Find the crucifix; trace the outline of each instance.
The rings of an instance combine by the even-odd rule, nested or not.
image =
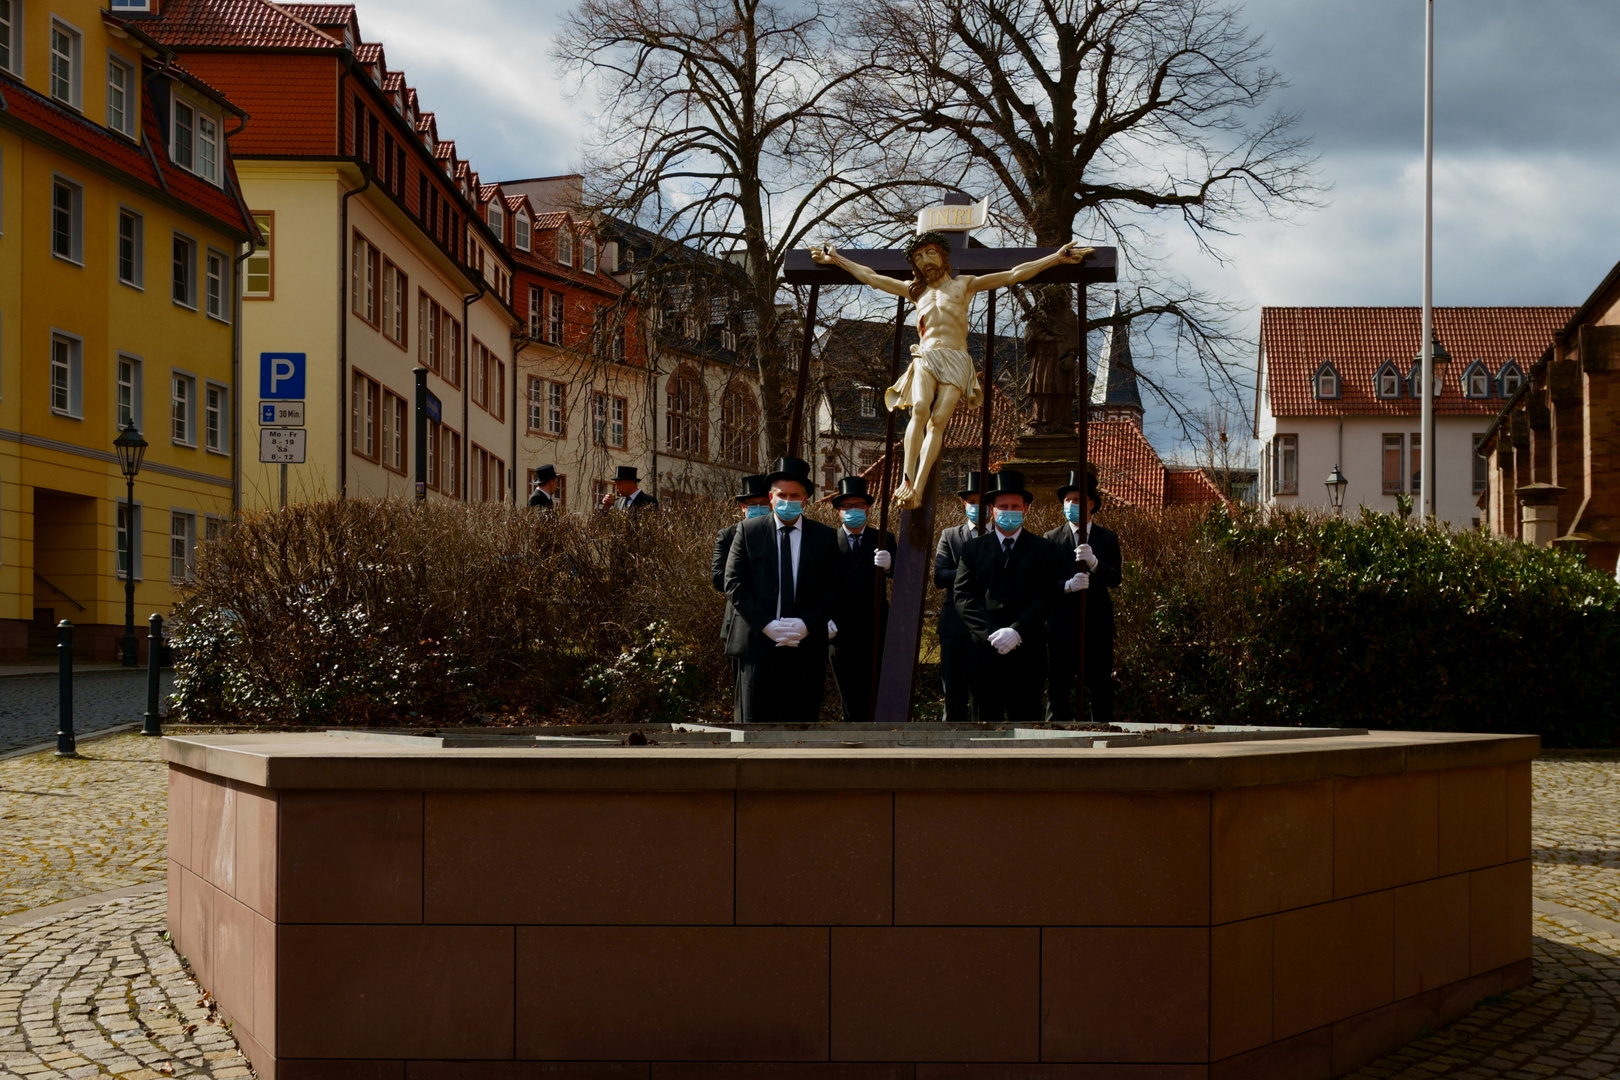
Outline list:
[[[919,213],[917,234],[904,248],[854,251],[850,259],[826,247],[788,253],[783,273],[787,283],[811,286],[788,453],[799,456],[816,306],[822,284],[866,284],[899,297],[889,387],[884,397],[890,413],[890,437],[886,440],[880,528],[886,530],[894,409],[911,409],[904,445],[901,484],[891,493],[901,509],[891,611],[882,646],[882,666],[874,701],[874,719],[886,723],[909,721],[927,587],[932,568],[937,465],[947,420],[959,404],[983,404],[982,469],[987,473],[994,386],[995,290],[1014,284],[1076,284],[1083,321],[1085,284],[1116,281],[1116,251],[1111,248],[1005,248],[967,247],[967,231],[983,224],[983,206],[949,204]],[[967,350],[969,298],[976,292],[987,293],[984,375],[981,384]],[[899,370],[900,338],[907,299],[919,309],[919,343],[904,374]],[[1078,468],[1086,468],[1085,393],[1077,394]],[[956,245],[944,232],[954,226],[961,239]]]

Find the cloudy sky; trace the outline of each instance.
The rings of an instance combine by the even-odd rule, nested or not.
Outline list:
[[[1620,126],[1612,121],[1620,96],[1620,70],[1612,51],[1620,36],[1620,5],[1611,0],[1436,0],[1435,301],[1440,304],[1572,304],[1581,302],[1620,256]],[[1421,296],[1423,0],[1246,0],[1244,17],[1272,44],[1272,62],[1291,82],[1276,104],[1302,114],[1302,128],[1313,136],[1328,204],[1287,223],[1254,222],[1225,246],[1230,263],[1219,266],[1173,233],[1166,249],[1176,270],[1248,309],[1250,333],[1264,304],[1417,304]],[[455,24],[445,25],[442,0],[376,0],[360,5],[364,35],[385,44],[391,68],[404,68],[447,134],[487,179],[552,174],[573,168],[591,102],[569,99],[549,59],[549,44],[567,4],[556,0],[457,0]]]

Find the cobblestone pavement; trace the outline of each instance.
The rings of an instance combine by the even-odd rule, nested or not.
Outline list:
[[[81,742],[78,759],[59,759],[48,753],[0,760],[0,916],[93,894],[165,879],[167,846],[166,827],[167,787],[159,740],[130,733]]]
[[[56,674],[0,677],[0,752],[54,741],[58,726],[58,679]],[[74,725],[77,732],[89,732],[126,723],[141,723],[146,709],[147,671],[143,669],[83,672],[74,679]],[[173,686],[173,671],[161,672],[161,687],[165,700]]]
[[[0,762],[0,1075],[45,1080],[113,1075],[141,1080],[170,1076],[247,1076],[248,1067],[209,999],[190,979],[164,937],[165,897],[161,889],[28,917],[11,913],[164,879],[167,792],[156,740],[126,734],[86,743],[79,761],[60,761],[45,753]],[[1620,1076],[1620,807],[1620,760],[1552,760],[1535,764],[1535,983],[1488,1002],[1466,1018],[1352,1074],[1358,1080],[1414,1080],[1439,1076],[1511,1079]]]

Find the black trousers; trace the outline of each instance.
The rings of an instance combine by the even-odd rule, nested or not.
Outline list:
[[[739,723],[775,722],[784,723],[819,723],[824,692],[828,656],[826,645],[802,644],[796,647],[771,647],[759,661],[735,657],[737,679],[734,697],[734,722]]]
[[[970,667],[973,644],[971,636],[943,636],[939,638],[941,653],[941,670],[944,687],[944,723],[965,723],[971,721]]]
[[[1032,723],[1042,720],[1041,700],[1045,682],[1046,646],[1042,639],[1032,642],[1027,639],[1006,655],[1000,654],[986,642],[972,642],[969,663],[969,676],[972,698],[972,717],[976,722],[993,723],[1001,722]]]
[[[873,646],[869,633],[864,636],[848,635],[848,631],[842,631],[831,644],[830,659],[841,701],[844,723],[863,723],[870,719],[870,707],[873,690],[872,676]]]
[[[1077,714],[1073,701],[1076,685],[1075,675],[1079,664],[1077,637],[1071,632],[1056,632],[1049,637],[1048,700],[1045,717],[1050,722],[1072,722]],[[1085,688],[1090,705],[1090,721],[1101,724],[1113,723],[1113,687],[1114,635],[1088,632],[1086,642]]]

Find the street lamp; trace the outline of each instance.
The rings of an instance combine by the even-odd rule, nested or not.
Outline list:
[[[141,466],[148,445],[132,420],[120,433],[114,442],[120,468],[128,483],[125,513],[126,631],[123,644],[123,667],[135,667],[137,662],[137,648],[134,633],[135,556],[136,550],[136,521],[133,505],[133,484]]]
[[[1331,503],[1337,516],[1341,514],[1345,489],[1348,483],[1347,479],[1341,471],[1337,462],[1325,482]]]

